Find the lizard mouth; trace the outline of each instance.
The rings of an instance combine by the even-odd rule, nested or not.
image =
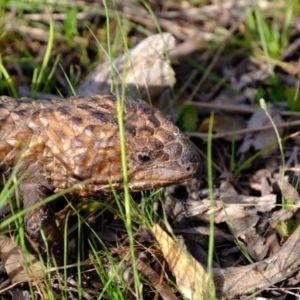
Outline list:
[[[144,190],[155,189],[168,186],[182,183],[186,181],[190,180],[196,176],[201,172],[202,166],[201,162],[199,161],[186,163],[182,165],[178,164],[178,162],[169,162],[169,164],[157,165],[154,167],[148,167],[148,168],[138,172],[134,172],[134,174],[129,175],[128,186],[131,192],[136,192]],[[123,181],[112,182],[109,184],[103,184],[99,185],[96,189],[100,194],[105,193],[110,194],[112,191],[114,189],[121,192],[124,190],[124,185]]]
[[[129,177],[129,187],[132,191],[136,191],[146,189],[160,188],[165,186],[177,184],[190,180],[196,176],[201,172],[202,168],[201,160],[199,155],[193,148],[191,150],[185,153],[179,161],[170,161],[168,162],[150,166],[145,169],[132,174]]]

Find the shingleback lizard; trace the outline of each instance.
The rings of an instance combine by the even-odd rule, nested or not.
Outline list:
[[[18,188],[25,208],[47,197],[47,190],[57,192],[72,186],[76,186],[73,194],[81,196],[96,196],[110,193],[112,186],[117,190],[122,190],[123,184],[119,130],[116,112],[116,98],[111,95],[97,95],[86,97],[75,96],[66,99],[40,100],[32,100],[28,98],[23,98],[17,101],[7,96],[0,96],[0,189],[4,179],[8,177],[22,154],[22,162],[18,175],[19,177],[26,171],[26,176]],[[126,99],[124,107],[124,121],[126,148],[126,155],[130,190],[137,191],[166,186],[182,182],[190,179],[199,173],[201,169],[200,157],[194,147],[175,125],[169,121],[156,109],[150,106],[146,102],[139,100]],[[40,229],[43,229],[51,247],[61,246],[61,234],[56,226],[54,215],[47,204],[31,211],[25,215],[24,221],[27,234],[38,245],[41,241]],[[82,181],[89,180],[87,184],[82,184]]]

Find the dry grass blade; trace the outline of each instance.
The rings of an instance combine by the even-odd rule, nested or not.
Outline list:
[[[154,285],[161,297],[165,300],[178,300],[178,299],[172,290],[171,287],[166,284],[162,279],[149,265],[145,263],[140,259],[138,259],[137,262],[137,266],[140,272]]]

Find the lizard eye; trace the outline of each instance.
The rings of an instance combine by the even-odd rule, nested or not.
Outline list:
[[[136,159],[139,163],[143,164],[147,164],[151,163],[152,160],[151,159],[147,154],[143,154],[139,153],[141,154],[136,154]]]

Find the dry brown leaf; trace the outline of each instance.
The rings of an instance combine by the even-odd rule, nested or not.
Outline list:
[[[300,227],[298,227],[281,248],[274,255],[259,262],[244,266],[225,268],[227,269],[214,269],[214,278],[218,299],[223,298],[230,299],[234,298],[238,295],[252,294],[255,291],[266,288],[286,279],[299,269],[300,261],[298,252],[294,250],[300,248]]]
[[[241,219],[251,215],[256,216],[258,212],[264,212],[271,211],[274,207],[276,203],[276,194],[271,194],[261,197],[248,196],[227,194],[214,194],[214,205],[212,208],[210,199],[204,199],[200,201],[202,202],[196,201],[188,200],[186,206],[186,214],[191,217],[193,217],[200,220],[209,221],[210,215],[212,212],[214,215],[214,219],[215,223],[227,222],[230,220]]]
[[[44,269],[40,261],[31,254],[24,255],[21,248],[8,237],[4,235],[0,235],[0,256],[4,264],[7,273],[12,284],[17,283],[23,282],[27,282],[33,279],[42,278]]]
[[[260,150],[272,144],[277,142],[277,136],[274,129],[271,130],[267,130],[250,133],[245,135],[243,143],[239,149],[237,153],[243,154],[247,152],[252,146],[256,150]],[[250,118],[248,122],[247,129],[259,128],[264,126],[271,125],[271,123],[266,113],[263,109],[257,109]],[[279,111],[270,104],[268,104],[267,109],[274,123],[277,125],[283,122],[281,117]],[[262,155],[262,157],[266,158],[272,153],[277,150],[276,145],[270,149],[266,150]],[[277,128],[279,136],[281,136],[283,132],[283,128]]]
[[[109,93],[112,81],[118,90],[122,90],[124,83],[127,85],[127,91],[130,96],[142,97],[146,99],[150,96],[150,99],[154,98],[162,92],[165,88],[175,84],[175,75],[173,70],[165,57],[165,53],[174,48],[176,44],[175,38],[169,33],[163,33],[150,36],[143,40],[126,54],[115,59],[112,63],[115,69],[113,71],[114,76],[112,78],[111,62],[105,62],[98,65],[84,80],[77,88],[76,93],[83,96],[87,96],[94,93]]]
[[[264,259],[268,253],[269,247],[266,243],[266,242],[265,238],[257,234],[255,228],[249,228],[249,229],[241,238],[247,243],[246,248],[247,253],[256,261],[260,261]]]
[[[189,299],[195,300],[200,299],[211,299],[215,292],[215,288],[213,282],[209,279],[205,270],[195,259],[185,252],[183,250],[180,246],[174,242],[172,238],[168,236],[166,232],[164,232],[158,224],[155,224],[152,229],[156,239],[163,253],[164,257],[168,264],[171,271],[176,279],[176,283],[183,295]]]
[[[250,215],[240,219],[236,219],[232,220],[231,224],[234,229],[234,234],[236,237],[240,237],[244,235],[250,230],[255,227],[260,218],[258,215]]]
[[[279,180],[278,179],[277,184],[281,191],[283,195],[284,199],[291,201],[292,201],[290,208],[286,209],[282,209],[278,211],[273,212],[271,219],[273,221],[285,221],[292,217],[295,213],[299,211],[300,207],[300,197],[298,192],[290,183],[285,180]]]

